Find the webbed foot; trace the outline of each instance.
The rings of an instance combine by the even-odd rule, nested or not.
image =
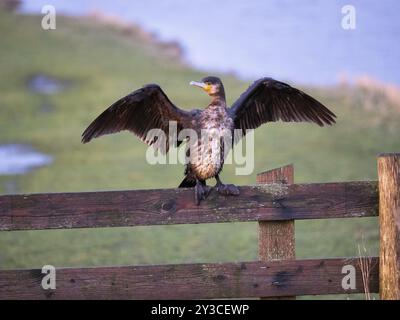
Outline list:
[[[220,179],[218,174],[215,177],[217,181],[216,188],[217,192],[222,195],[232,195],[236,196],[240,194],[239,188],[236,186],[232,184],[223,184]]]
[[[205,182],[198,181],[196,182],[195,191],[195,201],[196,205],[199,205],[201,201],[206,199],[209,194],[211,190],[211,187],[207,186],[205,183]]]
[[[221,183],[216,185],[216,188],[219,194],[224,195],[232,195],[236,196],[240,194],[239,188],[236,186],[232,184],[223,184]]]

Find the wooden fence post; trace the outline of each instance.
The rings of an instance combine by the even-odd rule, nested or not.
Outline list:
[[[259,221],[259,261],[284,260],[290,260],[295,259],[295,229],[294,220],[289,220],[285,221]],[[283,167],[275,169],[258,174],[256,179],[258,184],[273,183],[294,184],[294,170],[293,165],[288,165]],[[295,297],[282,297],[278,299],[295,299]]]
[[[380,242],[379,290],[381,299],[393,299],[400,300],[400,154],[381,154],[378,158],[379,195]]]

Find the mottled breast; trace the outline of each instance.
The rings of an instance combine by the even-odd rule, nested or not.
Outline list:
[[[199,118],[198,142],[197,146],[191,147],[190,154],[190,169],[195,174],[198,179],[205,180],[215,176],[221,171],[224,161],[224,151],[228,152],[227,145],[224,141],[228,142],[233,129],[233,120],[229,116],[225,107],[211,105],[203,110]]]

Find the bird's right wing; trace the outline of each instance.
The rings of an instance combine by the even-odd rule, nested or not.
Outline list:
[[[93,121],[82,134],[82,142],[86,143],[95,138],[105,135],[127,130],[132,132],[148,145],[153,145],[163,153],[168,152],[169,147],[168,143],[169,129],[169,121],[176,121],[178,134],[190,121],[191,117],[191,113],[180,109],[173,104],[159,86],[154,84],[150,84],[127,95],[114,103]],[[151,129],[156,129],[161,130],[165,133],[166,139],[165,144],[161,141],[157,141],[157,138],[148,134]]]

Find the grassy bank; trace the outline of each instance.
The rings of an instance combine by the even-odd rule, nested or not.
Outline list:
[[[15,15],[0,12],[0,113],[0,143],[26,143],[56,158],[52,165],[22,176],[0,176],[0,194],[15,191],[19,193],[106,190],[177,187],[184,171],[181,165],[151,166],[145,160],[146,145],[128,133],[108,136],[86,145],[80,143],[81,132],[95,116],[118,98],[146,83],[158,83],[178,106],[203,107],[208,101],[207,97],[187,85],[190,80],[200,79],[204,74],[191,69],[169,55],[159,46],[135,34],[88,19],[78,19],[58,17],[56,30],[43,31],[40,26],[40,17]],[[304,88],[310,93],[330,107],[338,116],[338,124],[331,128],[321,128],[307,124],[270,124],[256,131],[255,171],[251,176],[234,176],[234,167],[227,165],[222,176],[227,181],[239,184],[254,184],[256,172],[294,162],[297,182],[316,182],[376,179],[376,153],[400,150],[398,121],[399,113],[393,103],[379,90],[343,86],[332,88]],[[250,260],[257,257],[257,234],[256,223],[125,228],[0,233],[0,268],[15,268],[36,267],[48,264],[59,266],[76,266]],[[377,219],[363,219],[296,222],[297,257],[326,257],[357,255],[357,246],[364,237],[366,247],[375,255],[378,247]],[[29,77],[39,72],[70,81],[68,89],[58,94],[46,97],[29,91],[26,86]],[[230,103],[249,85],[230,76],[222,75]],[[43,103],[48,103],[52,108],[43,110]]]

